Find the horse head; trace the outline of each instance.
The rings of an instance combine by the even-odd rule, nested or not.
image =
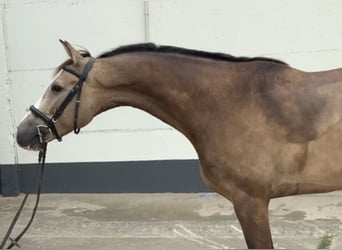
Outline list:
[[[36,104],[30,107],[30,112],[23,119],[20,123],[17,128],[16,138],[19,145],[25,149],[34,150],[39,150],[43,142],[48,142],[54,139],[61,140],[62,136],[72,131],[79,132],[79,129],[89,123],[96,114],[96,106],[93,101],[92,97],[96,88],[96,82],[91,71],[95,59],[91,57],[89,53],[82,53],[74,48],[66,41],[60,41],[70,58],[62,64],[56,69],[55,76],[51,83]]]

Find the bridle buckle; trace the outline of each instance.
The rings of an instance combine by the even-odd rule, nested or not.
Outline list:
[[[46,125],[38,125],[36,126],[39,139],[41,144],[45,143],[54,136],[51,134],[53,134],[50,128]],[[41,130],[39,129],[44,128],[48,130],[50,134],[48,138],[45,140],[44,136]]]

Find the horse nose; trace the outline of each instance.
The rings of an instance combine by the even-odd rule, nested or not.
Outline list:
[[[31,149],[31,150],[37,147],[39,143],[39,139],[37,130],[37,126],[39,126],[41,122],[37,119],[31,115],[29,115],[23,119],[19,124],[16,129],[16,136],[15,134],[17,144],[21,147],[25,149]]]
[[[29,131],[31,130],[25,125],[21,124],[16,128],[16,136],[15,134],[17,144],[21,147],[24,148],[25,148],[29,147],[32,142],[35,135],[34,136],[33,131]]]

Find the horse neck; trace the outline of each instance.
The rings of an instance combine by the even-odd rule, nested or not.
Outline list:
[[[160,55],[153,53],[130,53],[103,59],[101,67],[103,73],[98,78],[98,80],[104,88],[101,96],[105,95],[107,98],[101,98],[101,111],[120,106],[132,106],[143,110],[153,115],[180,131],[193,142],[196,133],[200,128],[196,126],[201,123],[198,121],[205,112],[201,104],[194,102],[194,97],[205,94],[208,87],[208,82],[205,82],[198,69],[190,60],[185,60],[175,56]]]

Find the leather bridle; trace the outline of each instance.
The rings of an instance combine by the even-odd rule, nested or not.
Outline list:
[[[37,117],[43,120],[50,132],[53,133],[58,141],[61,141],[62,139],[57,130],[55,124],[65,109],[74,97],[76,96],[75,110],[74,117],[74,131],[77,135],[80,131],[77,121],[78,121],[78,112],[79,110],[81,93],[83,84],[87,77],[95,61],[95,58],[91,57],[86,64],[83,71],[80,75],[72,69],[67,67],[67,65],[63,67],[63,70],[78,77],[79,79],[73,88],[69,92],[60,105],[54,114],[51,118],[46,115],[33,105],[30,107],[30,111]],[[47,147],[47,142],[40,130],[45,125],[38,125],[37,130],[38,136],[41,143],[41,146],[39,154],[39,159],[40,167],[36,200],[34,208],[30,219],[27,224],[24,228],[15,238],[11,238],[10,236],[13,230],[27,200],[30,192],[26,193],[23,200],[4,237],[0,244],[0,249],[4,248],[8,240],[12,241],[11,242],[6,249],[10,249],[15,246],[21,247],[18,242],[23,236],[29,228],[33,221],[37,211],[40,198],[42,184],[43,180],[43,176],[45,167],[45,162]]]
[[[55,125],[58,119],[75,96],[76,96],[75,108],[74,113],[74,133],[77,134],[80,132],[80,128],[78,126],[78,114],[79,110],[81,93],[83,84],[87,77],[96,59],[91,56],[84,68],[82,73],[80,75],[75,71],[66,65],[62,69],[67,72],[75,76],[79,79],[73,88],[69,92],[60,105],[57,109],[55,113],[50,117],[45,114],[33,105],[30,106],[29,110],[37,117],[43,120],[48,128],[55,136],[58,141],[62,141],[62,137],[59,134]]]

